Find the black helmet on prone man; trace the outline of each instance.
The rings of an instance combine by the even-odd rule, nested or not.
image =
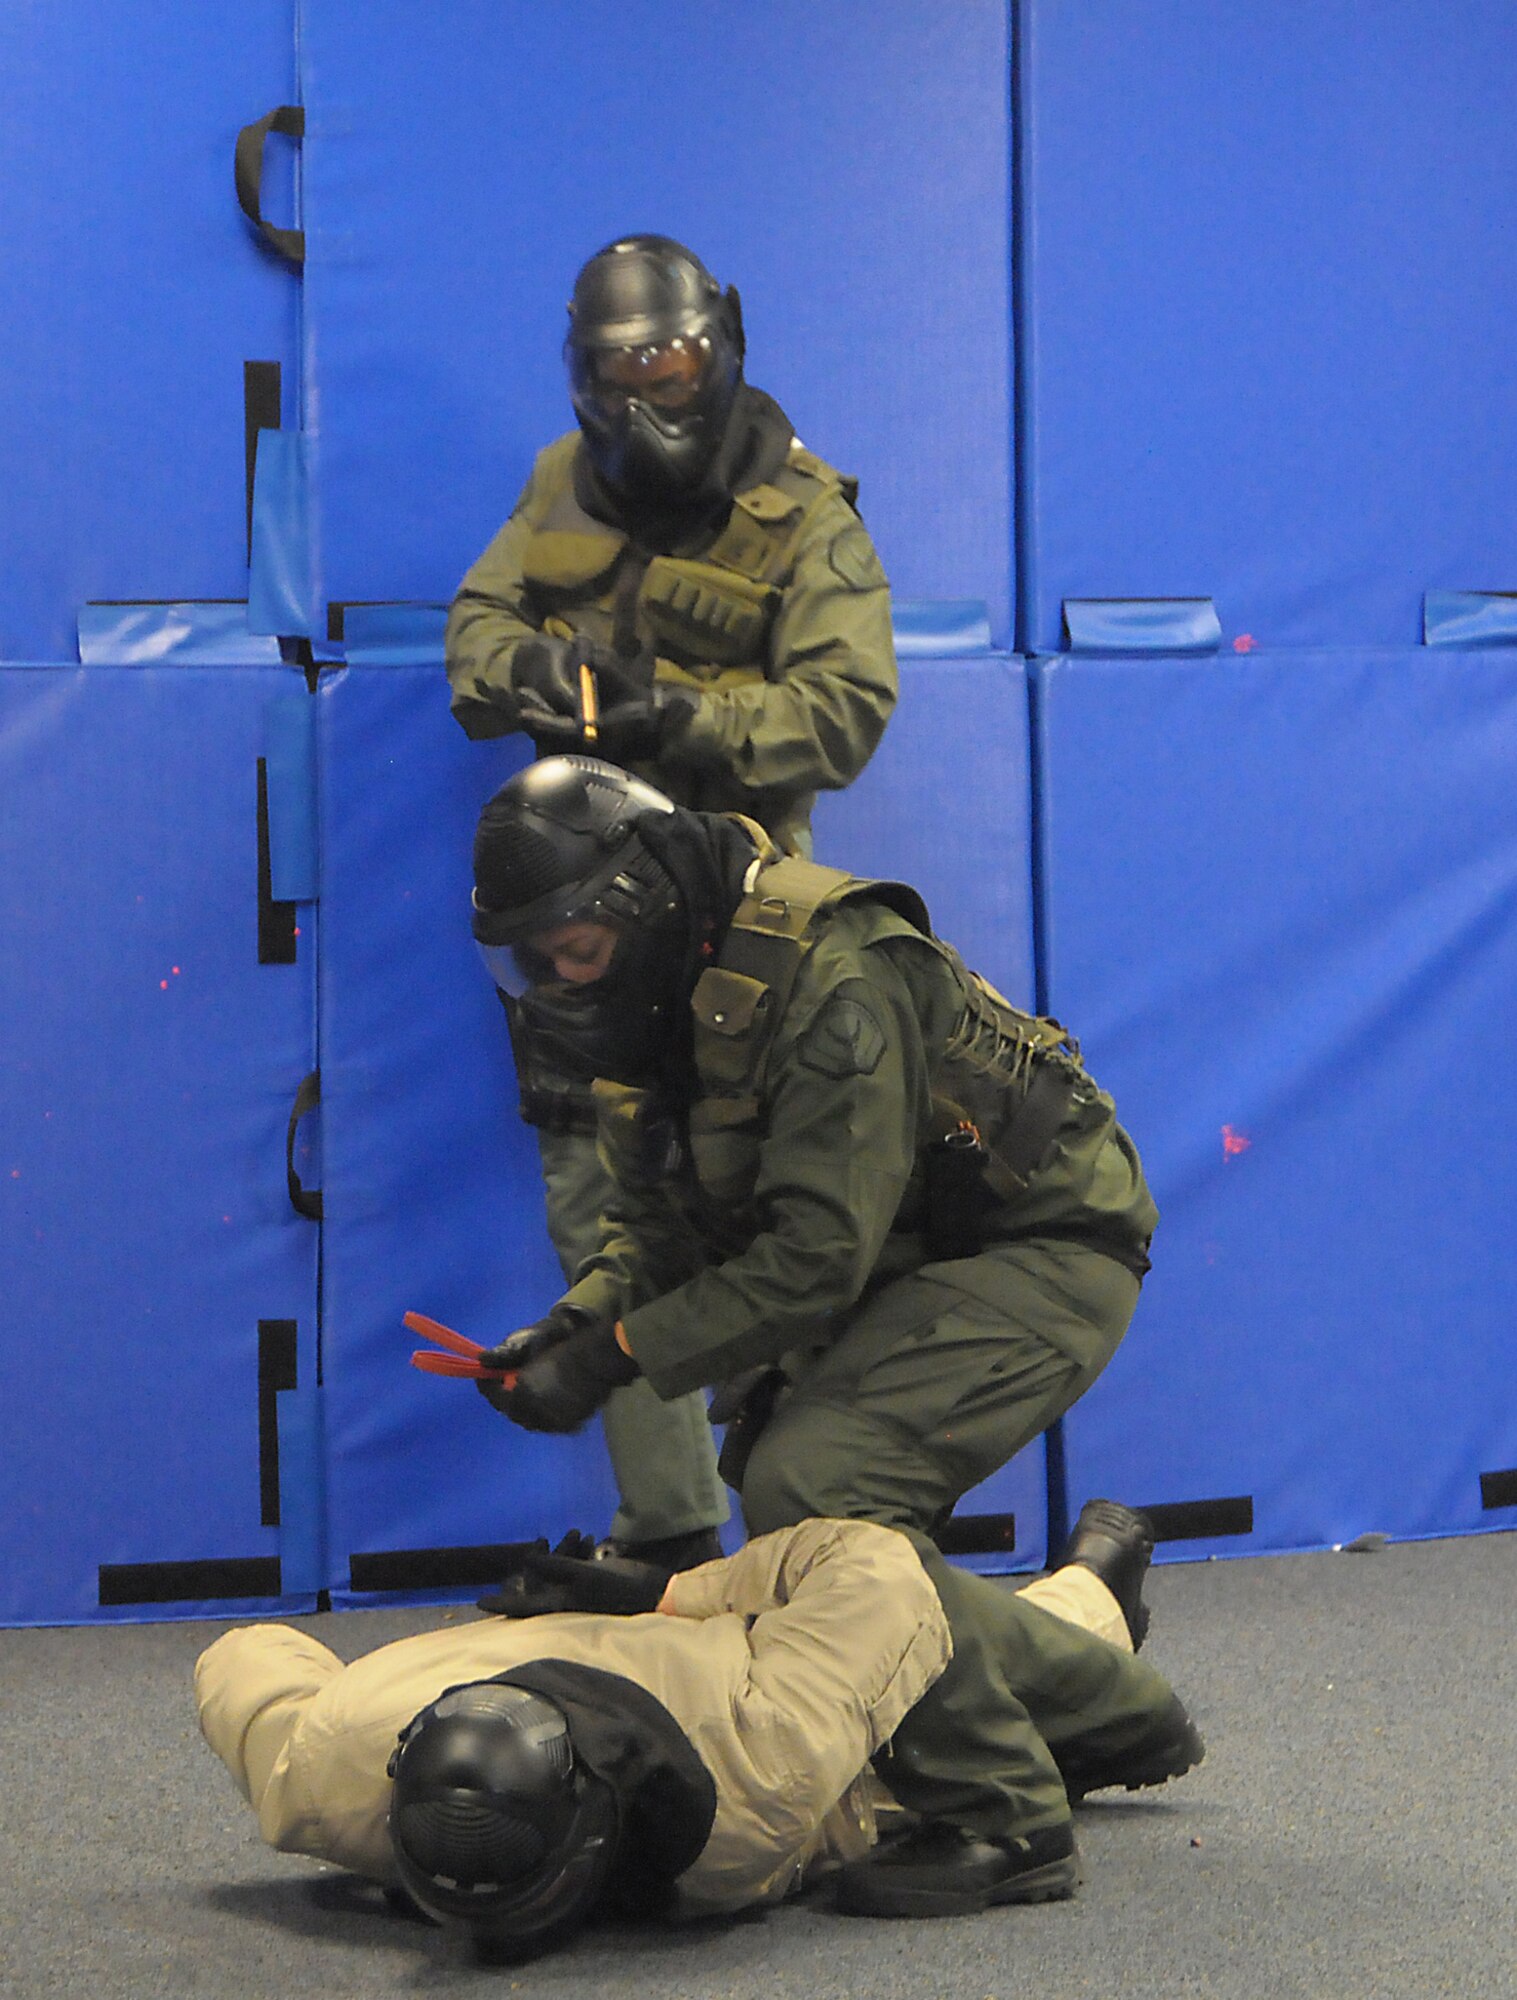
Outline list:
[[[411,1720],[391,1757],[390,1841],[400,1883],[416,1904],[440,1924],[466,1928],[484,1957],[523,1960],[561,1943],[602,1909],[624,1916],[663,1913],[676,1881],[706,1844],[715,1815],[715,1787],[708,1771],[674,1719],[645,1689],[616,1675],[567,1661],[532,1661],[497,1678],[450,1689]]]
[[[614,1789],[576,1759],[566,1717],[553,1703],[521,1687],[485,1682],[452,1689],[411,1721],[388,1767],[394,1783],[388,1825],[400,1883],[421,1908],[441,1923],[464,1923],[482,1943],[507,1955],[526,1956],[550,1947],[582,1923],[602,1896],[621,1829]]]
[[[657,507],[676,507],[698,495],[716,459],[741,386],[744,345],[740,304],[735,287],[722,288],[692,251],[665,235],[641,234],[618,239],[591,258],[578,274],[569,306],[570,323],[564,350],[574,408],[590,459],[608,485],[627,500]]]
[[[503,785],[482,810],[474,843],[473,932],[487,966],[542,1059],[571,1077],[641,1085],[671,1084],[689,1041],[689,994],[718,947],[758,849],[739,822],[680,809],[654,787],[617,767],[584,757],[552,757],[531,764]]]

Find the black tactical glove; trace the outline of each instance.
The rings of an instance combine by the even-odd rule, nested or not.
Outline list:
[[[609,761],[619,764],[656,760],[688,726],[697,709],[699,698],[691,691],[659,683],[644,692],[603,708],[599,718],[597,750]]]
[[[584,1309],[561,1299],[542,1319],[513,1333],[504,1341],[481,1352],[478,1358],[481,1365],[492,1370],[515,1373],[529,1362],[582,1329],[600,1324]],[[501,1385],[482,1381],[477,1384],[482,1394],[498,1409],[504,1410]]]
[[[580,711],[580,666],[589,656],[582,641],[535,634],[520,641],[511,660],[512,689],[524,703],[562,717],[578,718]]]
[[[583,641],[536,634],[520,642],[512,661],[512,690],[508,698],[515,727],[530,736],[538,755],[569,754],[584,750],[580,666],[590,658],[590,651]]]
[[[565,1610],[594,1612],[606,1615],[629,1615],[656,1610],[672,1572],[666,1567],[598,1552],[592,1537],[572,1531],[549,1553],[545,1540],[511,1547],[501,1587],[479,1600],[479,1608],[499,1616],[524,1617]]]
[[[629,700],[645,697],[653,687],[656,661],[651,649],[627,657],[606,646],[591,645],[586,647],[584,656],[594,675],[599,708],[603,712]]]
[[[554,1433],[575,1432],[599,1409],[613,1390],[637,1378],[638,1364],[618,1346],[611,1324],[591,1321],[571,1307],[582,1323],[566,1337],[556,1333],[523,1350],[512,1346],[517,1336],[491,1352],[490,1366],[502,1365],[517,1370],[514,1388],[482,1383],[478,1385],[494,1407],[525,1429]],[[538,1337],[546,1322],[523,1332]]]

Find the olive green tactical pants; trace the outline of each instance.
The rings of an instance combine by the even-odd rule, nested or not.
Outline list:
[[[668,1402],[661,1401],[644,1379],[613,1391],[600,1416],[621,1503],[609,1532],[628,1543],[650,1541],[720,1525],[731,1513],[725,1488],[717,1472],[715,1444],[703,1396],[696,1391]],[[590,1135],[538,1133],[547,1197],[547,1228],[569,1284],[581,1262],[599,1246],[599,1221],[611,1189]]]
[[[907,1531],[936,1585],[949,1621],[955,1654],[948,1670],[903,1722],[878,1770],[903,1806],[990,1835],[1023,1834],[1067,1818],[1067,1797],[1049,1746],[1092,1734],[1109,1743],[1160,1717],[1172,1697],[1167,1682],[1143,1663],[1020,1600],[1008,1586],[958,1570],[943,1559],[928,1533],[936,1518],[1067,1410],[1103,1369],[1125,1331],[1138,1295],[1138,1281],[1118,1263],[1079,1244],[1047,1240],[995,1247],[981,1256],[888,1283],[856,1310],[844,1331],[784,1393],[743,1474],[742,1508],[750,1535],[816,1516],[870,1519]]]

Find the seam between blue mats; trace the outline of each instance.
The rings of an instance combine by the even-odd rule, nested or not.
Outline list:
[[[1011,320],[1012,408],[1014,645],[1026,662],[1028,717],[1030,879],[1035,1010],[1042,1015],[1049,1010],[1045,881],[1046,832],[1042,807],[1043,763],[1040,744],[1041,690],[1035,646],[1038,611],[1038,560],[1035,495],[1035,354],[1033,322],[1027,308],[1033,280],[1033,93],[1031,85],[1034,0],[1013,0],[1011,11],[1010,116],[1012,152],[1012,253]],[[1044,1435],[1047,1562],[1051,1567],[1067,1538],[1070,1518],[1066,1457],[1061,1419],[1055,1421]]]
[[[1030,656],[1035,647],[1038,606],[1038,561],[1035,497],[1034,327],[1027,307],[1033,283],[1033,95],[1031,81],[1033,34],[1033,0],[1013,0],[1011,15],[1010,107],[1012,240],[1010,354],[1012,377],[1013,551],[1014,651]]]

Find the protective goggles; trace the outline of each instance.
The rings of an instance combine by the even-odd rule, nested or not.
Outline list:
[[[566,353],[573,397],[612,415],[634,400],[673,417],[685,414],[696,407],[711,366],[713,351],[710,336],[690,334],[647,345],[587,349],[571,344]]]

